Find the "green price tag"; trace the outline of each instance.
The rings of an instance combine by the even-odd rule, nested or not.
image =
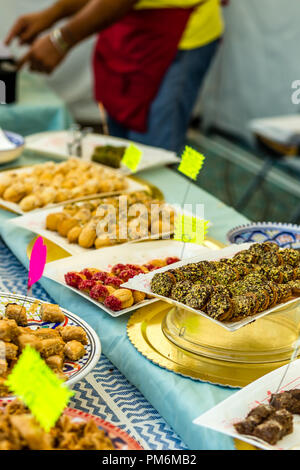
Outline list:
[[[179,165],[178,170],[185,175],[194,180],[196,180],[199,172],[204,164],[205,156],[192,148],[188,146],[186,146],[184,151],[182,155],[181,161]]]
[[[17,363],[6,380],[6,384],[12,392],[23,400],[43,429],[47,432],[53,427],[60,416],[63,410],[67,405],[70,398],[74,393],[65,386],[63,381],[59,379],[53,371],[49,368],[36,350],[27,345],[24,349]]]
[[[131,171],[135,172],[137,169],[139,164],[142,157],[142,151],[132,144],[130,144],[125,151],[122,161],[123,164],[128,167]]]
[[[203,244],[207,230],[208,225],[209,221],[205,221],[204,219],[200,219],[196,217],[183,214],[178,214],[175,220],[174,235],[174,240],[181,241],[188,243]]]

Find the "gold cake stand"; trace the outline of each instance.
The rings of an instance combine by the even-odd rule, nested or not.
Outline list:
[[[231,387],[242,387],[275,369],[287,363],[291,354],[293,342],[298,338],[298,318],[299,312],[282,312],[264,317],[246,326],[235,332],[230,332],[212,322],[204,317],[198,316],[198,323],[185,324],[186,328],[197,328],[199,341],[197,351],[197,344],[193,344],[193,351],[188,351],[186,345],[179,346],[182,337],[178,334],[177,344],[166,336],[167,331],[165,326],[167,316],[173,314],[174,308],[168,304],[160,301],[135,311],[128,321],[127,330],[128,336],[131,342],[140,353],[159,366],[176,373],[193,379]],[[183,310],[183,324],[191,314]]]

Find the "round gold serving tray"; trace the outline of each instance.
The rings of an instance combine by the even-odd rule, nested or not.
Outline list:
[[[139,309],[131,316],[128,322],[127,329],[128,336],[131,342],[140,353],[157,365],[181,375],[194,379],[230,387],[242,387],[288,362],[287,360],[272,362],[251,363],[243,362],[236,362],[216,359],[195,354],[182,349],[171,342],[167,339],[162,330],[162,324],[164,319],[172,307],[164,302],[158,302]],[[223,345],[225,349],[228,341],[228,335],[234,336],[236,332],[229,332],[221,327],[218,333],[218,342],[221,343],[223,338]],[[209,328],[212,327],[211,338],[211,343],[214,344],[215,326],[209,319],[208,321],[206,334],[209,336]],[[235,347],[232,338],[227,347],[228,349]],[[259,320],[251,325],[257,324],[260,329]],[[278,329],[278,335],[280,335],[280,326]],[[272,344],[268,344],[271,350]],[[270,351],[270,357],[272,357],[272,351]]]
[[[47,249],[47,254],[46,263],[59,260],[60,259],[72,256],[71,254],[55,243],[51,241],[44,237],[43,238],[44,244],[46,245]],[[28,259],[30,259],[33,247],[35,242],[39,236],[36,236],[28,243],[26,251]]]

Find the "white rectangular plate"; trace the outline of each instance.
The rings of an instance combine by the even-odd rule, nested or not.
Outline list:
[[[233,332],[246,325],[264,316],[296,303],[300,301],[300,298],[293,299],[285,303],[279,304],[274,307],[236,322],[221,322],[212,318],[204,312],[190,307],[182,303],[166,297],[161,296],[152,292],[151,289],[151,281],[154,274],[172,269],[168,266],[152,272],[137,276],[129,280],[124,286],[136,290],[151,294],[158,298],[174,305],[178,307],[186,309],[194,313],[205,317],[226,329]],[[183,266],[190,263],[193,263],[205,260],[210,261],[216,261],[222,258],[231,258],[235,254],[248,248],[252,243],[246,243],[244,244],[234,244],[219,250],[215,250],[203,249],[203,252],[199,256],[181,261],[172,265],[172,268]]]
[[[271,393],[276,393],[281,380],[288,365],[285,365],[258,379],[231,396],[194,420],[195,424],[206,427],[249,443],[262,449],[269,450],[300,450],[300,415],[294,415],[294,430],[292,434],[286,436],[273,446],[259,439],[237,433],[233,424],[244,419],[251,409],[260,404],[267,404]],[[300,358],[291,364],[284,381],[279,391],[284,391],[300,387]]]
[[[84,248],[76,243],[69,243],[68,239],[62,236],[57,232],[46,229],[46,219],[49,214],[59,212],[66,203],[63,203],[58,206],[46,209],[36,211],[32,211],[20,217],[15,217],[8,222],[33,232],[46,238],[59,246],[72,255],[75,255],[91,253],[95,254],[97,250],[94,248]],[[157,239],[159,236],[148,237],[150,238],[142,238],[138,240],[132,240],[119,245],[116,245],[110,248],[116,249],[119,246],[135,244],[146,240]],[[166,232],[158,238],[170,239],[172,232]],[[95,200],[99,198],[91,198]],[[102,253],[103,248],[100,249]]]
[[[31,135],[26,138],[26,149],[47,156],[53,156],[59,159],[64,159],[69,157],[67,150],[67,143],[70,141],[71,133],[67,131],[61,131],[59,132],[49,132]],[[174,152],[168,151],[164,149],[148,146],[138,143],[132,142],[135,145],[143,152],[143,155],[137,171],[142,171],[147,169],[177,163],[177,165],[180,161]],[[95,147],[108,145],[119,146],[127,146],[131,143],[130,141],[114,137],[97,134],[89,134],[82,140],[82,160],[90,160]],[[132,173],[127,167],[120,168],[127,174]]]
[[[127,313],[158,300],[156,299],[148,299],[129,308],[115,312],[93,299],[88,295],[78,290],[66,285],[64,278],[65,274],[70,271],[80,271],[85,268],[95,268],[106,271],[110,271],[113,265],[118,263],[143,264],[153,259],[163,259],[170,256],[176,256],[181,258],[183,243],[170,240],[156,240],[158,241],[140,242],[137,244],[128,244],[125,251],[123,246],[110,247],[80,255],[74,256],[53,262],[47,264],[44,271],[44,276],[53,280],[67,287],[95,304],[114,317]],[[183,256],[188,257],[201,253],[205,248],[194,244],[186,244]]]
[[[79,199],[81,200],[94,198],[95,199],[99,198],[103,198],[107,196],[116,195],[121,193],[123,194],[138,191],[148,190],[146,186],[133,179],[125,177],[128,183],[128,188],[125,190],[115,192],[105,193],[101,193],[94,195],[83,197]],[[77,200],[67,200],[62,203],[49,204],[43,208],[34,210],[29,212],[25,212],[21,210],[19,204],[5,200],[0,197],[0,206],[12,211],[20,215],[36,213],[47,208],[58,207]],[[4,174],[13,172],[22,174],[22,173],[30,171],[30,166],[17,169],[12,169],[1,172],[0,175],[6,175]],[[121,173],[118,170],[114,170],[119,174]],[[113,169],[110,170],[114,171]]]

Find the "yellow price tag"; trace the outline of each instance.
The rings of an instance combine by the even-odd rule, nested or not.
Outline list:
[[[30,410],[43,429],[47,432],[53,427],[60,416],[63,410],[67,405],[70,398],[74,393],[65,386],[63,381],[57,377],[55,373],[49,368],[36,350],[27,345],[24,349],[17,363],[6,380],[6,384],[13,393],[22,399],[25,404]]]
[[[174,240],[181,241],[188,243],[203,244],[207,230],[209,221],[205,221],[204,219],[200,219],[196,217],[183,214],[178,214],[175,220],[174,235]]]
[[[125,151],[124,155],[122,159],[122,163],[126,166],[132,171],[135,172],[137,169],[139,164],[142,157],[142,151],[132,144],[130,144]]]
[[[182,155],[181,161],[179,165],[178,170],[185,175],[194,180],[196,180],[199,172],[204,164],[205,156],[192,148],[188,146],[186,146],[184,151]]]

